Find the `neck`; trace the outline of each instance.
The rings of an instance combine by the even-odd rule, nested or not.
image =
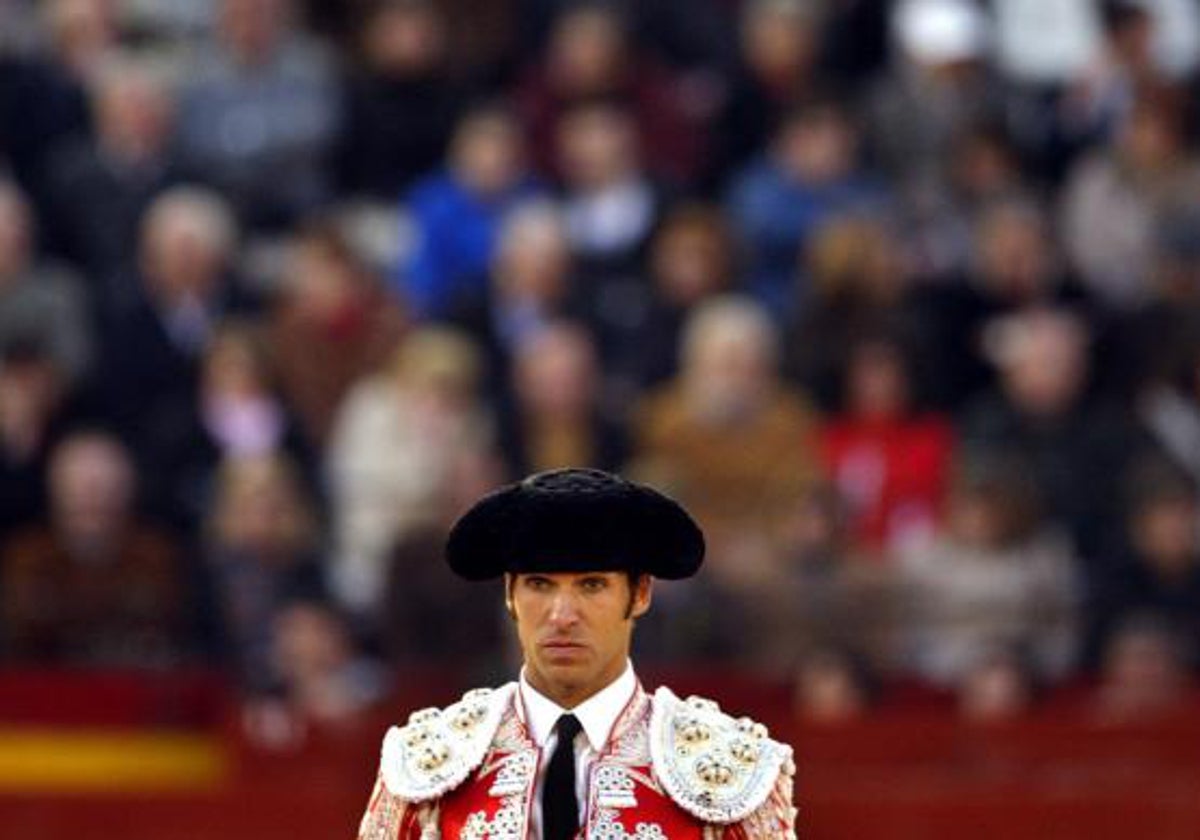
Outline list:
[[[535,690],[564,709],[572,710],[614,683],[624,672],[626,665],[626,659],[622,658],[614,669],[607,669],[605,673],[594,681],[587,684],[567,683],[551,679],[527,664],[525,668],[526,679]]]

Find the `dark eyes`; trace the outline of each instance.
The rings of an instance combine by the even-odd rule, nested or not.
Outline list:
[[[604,578],[596,577],[594,578],[586,578],[578,582],[577,586],[586,593],[598,593],[608,588],[608,581]],[[524,579],[523,585],[527,588],[539,592],[549,592],[554,586],[554,582],[544,577],[531,576]]]

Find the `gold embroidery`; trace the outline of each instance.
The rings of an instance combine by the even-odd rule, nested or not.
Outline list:
[[[389,793],[380,778],[376,783],[370,802],[359,826],[358,840],[392,840],[396,837],[401,823],[409,807],[407,802]]]

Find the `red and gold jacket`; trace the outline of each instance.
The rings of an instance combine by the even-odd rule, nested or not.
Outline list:
[[[712,701],[692,696],[683,701],[664,687],[649,695],[639,686],[615,724],[607,746],[590,766],[581,840],[795,840],[795,810],[792,805],[793,764],[791,747],[768,738],[766,728],[746,718],[731,719]],[[385,736],[379,773],[357,840],[528,840],[535,777],[541,756],[519,713],[516,682],[498,688],[473,690],[447,709],[428,709],[413,714],[405,727],[392,727]]]

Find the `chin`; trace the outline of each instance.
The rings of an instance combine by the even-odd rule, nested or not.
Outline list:
[[[542,673],[559,681],[575,685],[584,684],[595,678],[597,670],[593,663],[585,659],[581,658],[573,661],[553,660],[542,660],[541,665]]]
[[[594,666],[582,657],[575,659],[560,658],[544,659],[540,662],[543,673],[570,675],[577,677],[595,671]]]

